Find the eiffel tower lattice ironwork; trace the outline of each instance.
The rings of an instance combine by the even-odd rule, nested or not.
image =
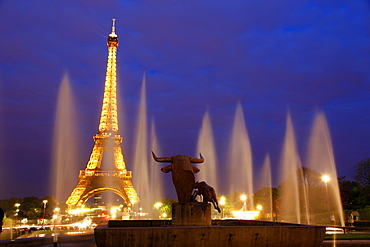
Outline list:
[[[113,19],[112,31],[108,36],[108,58],[106,75],[103,102],[98,132],[94,137],[94,146],[85,170],[80,170],[79,181],[66,202],[69,207],[80,206],[84,204],[89,198],[96,194],[107,191],[111,191],[122,197],[129,206],[139,201],[136,191],[133,186],[131,181],[132,175],[132,171],[127,171],[121,147],[122,138],[118,133],[117,99],[116,96],[116,55],[118,44],[118,37],[115,32],[115,19]],[[114,169],[102,169],[101,166],[103,155],[106,151],[113,153]]]

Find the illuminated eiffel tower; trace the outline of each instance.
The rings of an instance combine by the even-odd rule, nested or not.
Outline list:
[[[68,207],[81,206],[93,195],[107,191],[111,191],[122,197],[129,206],[139,201],[137,194],[131,182],[132,172],[126,170],[126,167],[120,144],[122,142],[122,138],[118,133],[117,99],[116,98],[116,55],[118,44],[118,37],[115,32],[115,19],[113,19],[112,32],[108,36],[108,58],[104,93],[103,102],[98,132],[94,137],[94,146],[85,170],[80,170],[79,181],[66,202]],[[104,152],[113,154],[114,165],[114,169],[102,169],[101,166]]]

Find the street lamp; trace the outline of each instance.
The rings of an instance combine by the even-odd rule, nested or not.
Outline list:
[[[16,222],[18,219],[19,206],[22,204],[16,203],[15,205],[16,209],[17,207],[16,212],[15,216],[16,214]]]
[[[158,216],[160,219],[161,216],[160,215],[161,211],[161,207],[164,205],[160,202],[158,202],[154,204],[154,206],[158,211]]]
[[[323,175],[322,177],[322,181],[326,183],[327,184],[330,180],[330,176],[326,175]]]
[[[43,206],[44,204],[43,211],[43,217],[42,224],[42,228],[44,228],[45,217],[46,205],[48,202],[48,200],[43,200]]]
[[[328,183],[330,180],[331,179],[330,176],[326,175],[324,175],[322,176],[322,180],[325,184],[326,190],[326,192],[327,206],[329,214],[330,214],[329,198],[328,191]]]
[[[264,215],[261,215],[261,212],[263,208],[262,205],[258,204],[256,207],[259,212],[258,213],[258,217],[262,218]]]
[[[224,217],[224,206],[226,202],[226,199],[223,195],[220,199],[220,203],[222,210],[222,220]]]
[[[61,208],[56,207],[54,210],[53,221],[54,219],[54,230],[53,243],[53,247],[56,247],[57,245],[58,240],[57,229],[57,222],[59,217],[60,209]]]
[[[247,209],[246,201],[247,197],[247,196],[243,194],[243,195],[240,196],[240,198],[243,202],[243,204],[242,211],[246,211]]]

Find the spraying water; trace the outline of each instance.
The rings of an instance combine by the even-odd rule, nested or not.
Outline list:
[[[270,156],[267,154],[264,160],[262,172],[261,181],[263,182],[263,186],[267,186],[265,187],[268,188],[268,195],[266,195],[267,199],[267,201],[265,207],[267,206],[267,209],[264,209],[264,212],[268,212],[269,218],[272,222],[273,218],[273,211],[274,213],[273,207],[272,188],[271,168],[271,165]]]
[[[292,121],[289,112],[287,118],[287,124],[285,137],[281,161],[281,180],[282,180],[280,192],[281,201],[279,218],[284,221],[301,223],[301,215],[299,199],[299,190],[298,179],[299,175],[297,172],[301,167],[301,163],[299,155],[297,151]]]
[[[76,182],[76,177],[70,174],[78,174],[77,153],[76,151],[78,146],[77,141],[76,121],[75,106],[73,102],[73,96],[70,87],[68,76],[66,74],[62,81],[58,96],[57,111],[55,121],[53,152],[53,161],[52,177],[53,181],[51,181],[53,193],[58,202],[65,201]]]
[[[133,182],[138,194],[141,201],[138,206],[140,211],[140,207],[144,212],[148,212],[152,207],[151,197],[152,195],[152,189],[149,188],[149,176],[148,172],[149,156],[150,153],[148,147],[147,119],[146,100],[146,78],[144,73],[142,84],[141,94],[141,98],[139,110],[138,123],[138,128],[136,134],[136,140],[134,160],[134,173]]]
[[[246,194],[247,198],[247,206],[248,210],[254,210],[253,193],[253,182],[252,159],[251,146],[244,119],[244,116],[241,104],[239,103],[236,110],[234,121],[233,131],[232,134],[228,161],[231,162],[227,165],[230,167],[229,172],[229,178],[230,192],[232,193],[238,191]]]
[[[201,130],[198,138],[197,153],[196,158],[201,152],[205,160],[202,166],[201,171],[197,174],[197,178],[199,181],[203,180],[213,187],[218,191],[217,176],[217,162],[213,134],[210,117],[207,110],[203,118]]]
[[[163,186],[162,182],[163,178],[162,174],[163,174],[160,169],[161,167],[153,160],[155,159],[150,159],[150,168],[149,166],[150,174],[150,188],[154,188],[151,191],[152,201],[151,199],[152,204],[150,205],[153,205],[162,198],[164,197]],[[150,130],[151,136],[150,140],[151,142],[151,150],[152,150],[156,153],[161,153],[156,134],[154,121],[152,121],[151,124],[151,132]],[[153,215],[157,215],[154,213],[153,211]]]
[[[327,176],[327,180],[322,181],[325,185],[325,192],[320,194],[324,194],[326,198],[324,205],[326,204],[326,209],[325,208],[322,210],[327,212],[327,219],[329,219],[330,213],[334,213],[335,217],[340,220],[341,227],[344,227],[344,219],[340,195],[338,183],[337,179],[337,175],[332,145],[328,127],[325,116],[321,111],[316,116],[311,134],[309,145],[308,165],[310,168],[315,170],[323,175]],[[313,197],[318,198],[318,196],[316,195]]]

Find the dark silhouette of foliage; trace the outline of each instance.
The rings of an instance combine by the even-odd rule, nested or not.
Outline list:
[[[366,158],[362,160],[355,165],[355,180],[364,187],[366,187],[370,186],[370,158]]]

